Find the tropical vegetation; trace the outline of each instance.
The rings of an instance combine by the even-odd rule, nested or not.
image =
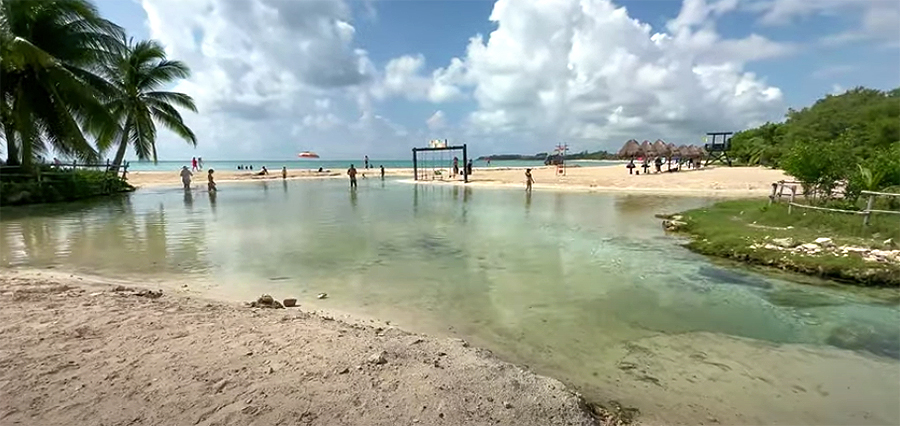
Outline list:
[[[38,189],[41,185],[36,160],[51,153],[84,163],[97,163],[102,155],[111,148],[116,147],[115,166],[121,164],[130,146],[139,158],[156,160],[156,123],[165,126],[191,144],[196,144],[196,137],[186,125],[176,107],[196,112],[193,100],[186,94],[162,90],[165,86],[189,76],[190,70],[184,63],[168,59],[162,47],[155,41],[134,41],[127,38],[123,29],[100,15],[96,7],[89,0],[0,0],[0,133],[4,142],[7,167],[13,166],[16,181],[21,181],[22,174],[33,175]]]
[[[732,154],[739,163],[779,167],[805,184],[807,195],[822,195],[818,200],[824,202],[835,196],[844,196],[853,202],[863,190],[889,190],[893,187],[900,187],[900,88],[886,91],[858,87],[839,95],[828,95],[808,107],[798,110],[788,110],[784,123],[769,123],[737,133],[732,139]]]

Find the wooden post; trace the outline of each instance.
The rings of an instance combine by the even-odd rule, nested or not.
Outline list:
[[[788,214],[791,214],[793,205],[795,198],[796,192],[796,188],[797,187],[793,186],[791,188],[791,192],[790,199],[788,207]]]
[[[772,192],[770,196],[769,197],[769,203],[767,204],[771,205],[774,201],[776,195],[778,183],[776,182],[774,183],[772,183]]]
[[[463,169],[464,183],[468,183],[468,172],[467,151],[467,144],[463,144]]]
[[[864,216],[864,225],[869,225],[870,221],[870,217],[872,213],[871,211],[873,206],[874,200],[875,195],[871,194],[869,194],[867,201],[866,210]]]
[[[418,180],[417,165],[417,152],[416,148],[412,148],[413,158],[414,178],[414,180]]]

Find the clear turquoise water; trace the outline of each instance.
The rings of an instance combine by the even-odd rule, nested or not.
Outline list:
[[[325,169],[344,170],[352,163],[358,168],[362,168],[364,163],[363,159],[353,160],[316,160],[312,159],[304,160],[289,159],[291,160],[257,160],[235,161],[204,161],[203,168],[221,170],[236,170],[239,165],[247,166],[252,165],[255,171],[265,166],[272,171],[284,167],[291,169],[317,169],[321,167]],[[184,166],[192,167],[190,158],[183,161],[160,161],[156,164],[149,162],[131,161],[129,165],[129,171],[168,171],[177,170]],[[412,160],[382,160],[370,159],[370,168],[376,168],[382,165],[386,168],[413,168]],[[492,161],[490,167],[536,167],[543,166],[543,161]],[[436,156],[420,159],[423,163],[419,165],[429,167],[435,164],[442,164],[448,168],[453,158],[448,156],[442,157]],[[590,167],[616,165],[623,163],[615,161],[571,161],[570,164],[582,167]],[[484,161],[477,161],[472,164],[476,167],[488,167]]]
[[[174,189],[146,189],[119,199],[67,205],[4,209],[0,221],[0,266],[54,267],[113,276],[174,278],[187,283],[207,282],[210,291],[246,301],[266,292],[278,297],[299,296],[303,306],[331,308],[392,321],[413,330],[468,338],[511,359],[578,385],[586,394],[606,388],[616,372],[614,349],[653,336],[681,336],[704,332],[780,344],[804,344],[824,350],[848,349],[889,366],[883,386],[888,396],[896,392],[890,384],[900,377],[895,360],[900,356],[900,312],[895,302],[850,289],[812,286],[715,263],[680,247],[677,240],[664,234],[654,213],[678,211],[711,203],[706,199],[541,192],[421,185],[366,179],[355,192],[348,191],[345,180],[283,181],[221,184],[218,195]],[[323,302],[313,299],[321,291],[331,296]],[[833,419],[821,413],[823,423]]]

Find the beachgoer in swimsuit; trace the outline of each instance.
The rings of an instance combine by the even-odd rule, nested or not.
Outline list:
[[[283,166],[282,173],[283,180],[284,179],[286,179],[287,175],[287,173],[286,166]]]
[[[381,179],[384,180],[385,172],[384,166],[382,165],[381,164],[380,169]]]
[[[192,173],[190,170],[188,170],[187,166],[183,166],[183,167],[180,173],[184,187],[185,190],[191,189],[190,188]]]
[[[532,185],[534,181],[531,173],[531,169],[529,168],[525,170],[526,184],[526,191],[530,192],[532,189]]]
[[[211,192],[215,192],[217,191],[216,187],[216,183],[214,181],[214,175],[213,177],[214,170],[209,168],[208,173],[208,191]]]
[[[353,189],[357,188],[357,181],[356,177],[357,171],[354,166],[355,165],[351,164],[349,169],[348,169],[347,173],[350,179],[350,185],[351,189]]]

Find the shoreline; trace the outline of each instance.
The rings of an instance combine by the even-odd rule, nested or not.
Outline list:
[[[566,176],[558,176],[554,166],[532,168],[535,181],[534,189],[538,191],[563,191],[651,195],[662,195],[737,198],[768,196],[772,182],[788,178],[782,171],[757,167],[714,167],[670,173],[639,175],[630,175],[618,167],[574,167],[567,169]],[[523,177],[524,167],[475,168],[467,184],[460,179],[434,180],[412,180],[412,169],[386,169],[385,177],[407,183],[430,185],[455,185],[488,188],[518,188],[524,190]],[[129,172],[129,183],[139,188],[177,188],[181,185],[176,173],[162,172],[139,172]],[[216,183],[283,181],[280,169],[264,177],[244,172],[226,171],[216,171]],[[321,174],[314,170],[288,170],[287,180],[297,180],[346,179],[345,172],[330,170]],[[368,179],[379,179],[379,169],[359,169],[361,174],[372,174]],[[193,185],[205,188],[202,172],[197,172]]]
[[[0,275],[0,336],[10,344],[0,351],[0,391],[9,396],[0,402],[0,420],[51,425],[76,424],[89,420],[120,424],[272,424],[302,420],[310,424],[426,424],[459,425],[492,423],[526,425],[573,424],[621,424],[603,409],[586,403],[581,396],[556,379],[545,377],[498,359],[488,350],[472,348],[462,339],[439,338],[411,333],[388,325],[378,326],[309,311],[303,307],[280,309],[249,308],[201,296],[181,294],[165,289],[160,297],[115,283],[123,281],[44,271],[4,270]]]

